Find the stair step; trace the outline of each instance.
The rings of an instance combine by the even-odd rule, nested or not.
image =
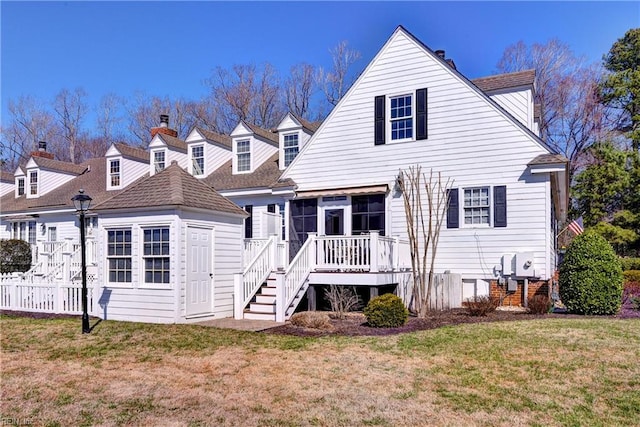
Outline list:
[[[276,295],[276,287],[274,286],[262,286],[260,290],[261,295],[265,295],[274,296]]]
[[[272,295],[265,295],[257,294],[256,297],[256,301],[254,302],[261,304],[275,304],[275,299],[276,297]]]
[[[255,320],[265,320],[274,321],[277,319],[276,318],[275,314],[262,313],[258,313],[245,311],[244,314],[244,319]]]
[[[275,304],[267,304],[255,303],[251,303],[250,306],[250,310],[251,312],[260,313],[275,313],[276,309]]]

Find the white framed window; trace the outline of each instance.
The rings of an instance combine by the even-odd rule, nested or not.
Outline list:
[[[30,190],[29,194],[32,195],[37,195],[38,193],[38,172],[36,171],[31,171],[29,174],[29,182]]]
[[[236,172],[247,172],[251,170],[251,159],[250,144],[250,140],[241,140],[236,142],[236,154],[237,158],[236,165]]]
[[[119,159],[109,160],[109,174],[110,172],[109,179],[110,187],[121,187],[121,176],[120,161]]]
[[[57,240],[57,227],[49,227],[48,230],[48,241],[51,242],[56,242]]]
[[[165,169],[166,165],[166,160],[165,151],[155,151],[154,154],[154,165],[155,173],[161,172],[161,171]]]
[[[389,102],[390,140],[393,141],[412,140],[414,136],[414,118],[413,95],[409,94],[404,95],[389,97]]]
[[[132,233],[130,228],[124,228],[122,229],[115,229],[107,230],[107,252],[108,274],[109,282],[114,283],[132,283]]]
[[[19,177],[21,178],[17,178],[17,186],[16,184],[17,192],[17,196],[21,196],[25,194],[25,178],[23,177]]]
[[[464,188],[464,225],[490,225],[490,191],[488,186],[484,187]]]
[[[204,145],[191,146],[191,153],[193,173],[194,176],[200,176],[204,175],[205,171],[204,150]]]
[[[36,222],[34,221],[29,221],[28,224],[28,242],[33,245],[36,244]]]
[[[297,155],[299,151],[299,136],[297,132],[292,134],[288,134],[284,135],[284,148],[283,146],[284,153],[284,166],[287,167],[294,160]]]
[[[144,273],[144,283],[157,283],[166,284],[170,283],[170,231],[169,227],[156,227],[152,228],[147,228],[143,229],[143,251]]]

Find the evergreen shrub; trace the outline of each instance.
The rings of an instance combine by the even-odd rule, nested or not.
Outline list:
[[[30,269],[32,257],[30,244],[25,241],[17,239],[10,239],[8,240],[0,240],[0,273],[24,272]]]
[[[402,300],[398,296],[391,294],[386,294],[372,298],[364,309],[364,315],[366,316],[368,324],[373,327],[398,327],[403,325],[407,322],[409,313]]]
[[[561,266],[559,279],[560,297],[562,302],[570,313],[590,315],[609,315],[617,313],[621,306],[622,288],[623,280],[621,264],[609,243],[603,237],[588,231],[576,237],[568,248]]]

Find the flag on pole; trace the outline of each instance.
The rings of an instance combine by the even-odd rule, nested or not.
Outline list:
[[[567,227],[570,230],[577,235],[581,235],[584,231],[583,224],[583,219],[581,215],[580,217],[571,222]]]

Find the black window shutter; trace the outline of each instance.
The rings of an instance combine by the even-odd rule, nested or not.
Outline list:
[[[427,88],[426,88],[416,90],[416,140],[422,140],[427,139]]]
[[[454,189],[447,190],[448,197],[447,218],[447,228],[459,228],[459,207],[458,188]]]
[[[244,222],[245,230],[245,238],[252,238],[253,233],[252,232],[252,216],[253,206],[251,205],[247,205],[243,208],[249,215],[249,217],[245,218],[245,224]]]
[[[375,96],[375,113],[374,115],[375,119],[374,134],[375,132],[374,141],[374,145],[381,145],[385,144],[385,96],[384,95],[380,96]]]
[[[507,211],[506,190],[506,186],[495,186],[493,192],[494,190],[494,227],[507,227]]]

